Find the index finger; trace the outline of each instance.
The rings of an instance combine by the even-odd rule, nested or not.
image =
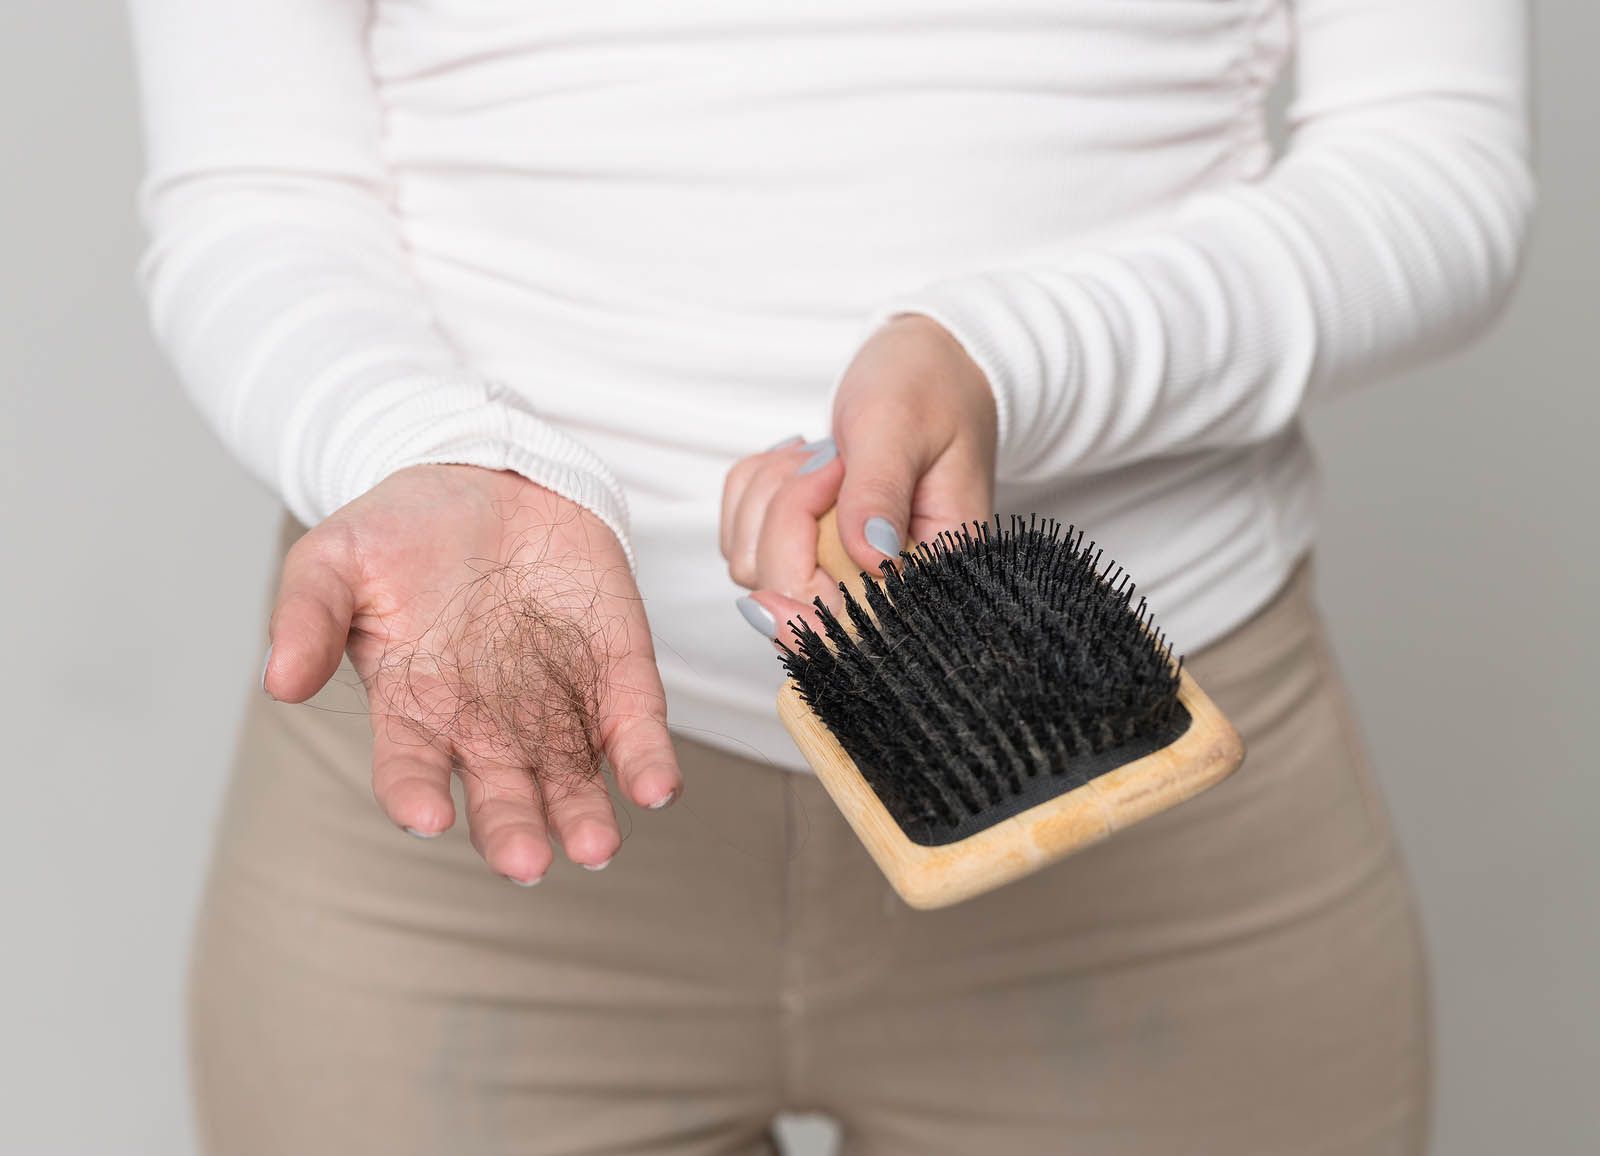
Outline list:
[[[811,472],[791,474],[772,497],[763,515],[756,546],[756,570],[759,588],[774,590],[790,598],[807,603],[819,595],[829,604],[837,600],[836,583],[819,567],[817,551],[819,519],[836,504],[845,473],[842,461],[835,457]]]

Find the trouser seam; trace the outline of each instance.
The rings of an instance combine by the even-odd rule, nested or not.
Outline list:
[[[780,1078],[779,1083],[780,1102],[785,1108],[796,1102],[803,1063],[802,1014],[802,990],[803,976],[798,942],[798,880],[796,876],[796,824],[794,784],[786,779],[782,782],[783,800],[783,853],[777,1003]]]

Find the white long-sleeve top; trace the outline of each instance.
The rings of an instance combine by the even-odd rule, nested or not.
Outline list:
[[[832,388],[871,324],[898,311],[928,313],[950,329],[989,376],[1000,411],[997,508],[1076,522],[1129,569],[1180,649],[1200,648],[1246,618],[1274,592],[1314,538],[1314,467],[1297,419],[1307,403],[1460,343],[1487,322],[1509,291],[1532,201],[1521,0],[710,0],[556,3],[551,0],[132,0],[148,139],[146,288],[155,328],[218,436],[309,525],[404,465],[448,461],[515,470],[595,511],[627,545],[656,635],[673,724],[712,742],[802,767],[772,710],[782,670],[738,615],[717,540],[721,480],[733,461],[789,434],[826,434]],[[1275,164],[1264,127],[1266,92],[1291,55],[1297,82],[1288,152]]]

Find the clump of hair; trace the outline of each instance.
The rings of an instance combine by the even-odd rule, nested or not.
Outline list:
[[[865,606],[842,585],[846,625],[818,598],[822,635],[801,619],[789,622],[795,645],[780,642],[780,660],[813,711],[831,731],[909,838],[928,845],[953,841],[1169,743],[1189,722],[1178,699],[1179,667],[1164,636],[1155,630],[1129,576],[1079,531],[1051,519],[1013,517],[1009,525],[965,524],[901,554],[899,568],[884,562],[880,578],[864,575]]]
[[[505,564],[483,564],[474,578],[455,591],[420,638],[388,645],[380,665],[383,684],[390,689],[384,711],[427,741],[442,741],[471,753],[474,763],[524,768],[537,779],[546,801],[600,774],[601,752],[598,728],[600,694],[615,624],[601,617],[595,584],[581,581],[566,566],[542,558]]]

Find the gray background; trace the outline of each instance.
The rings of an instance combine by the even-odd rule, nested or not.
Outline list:
[[[7,0],[0,15],[0,109],[7,160],[0,188],[0,406],[0,483],[4,488],[1,693],[11,745],[0,868],[0,1154],[190,1153],[179,1010],[186,940],[234,724],[255,677],[275,507],[210,439],[148,341],[131,273],[140,241],[131,201],[139,165],[130,66],[120,5]],[[1600,320],[1595,44],[1600,26],[1595,6],[1564,1],[1540,12],[1542,211],[1524,284],[1510,316],[1471,353],[1318,411],[1312,421],[1328,476],[1320,591],[1421,891],[1436,973],[1440,1078],[1436,1150],[1452,1156],[1600,1152],[1600,790],[1586,726],[1599,658],[1594,471],[1600,416],[1593,351]],[[826,1127],[802,1121],[796,1150],[822,1152]]]

